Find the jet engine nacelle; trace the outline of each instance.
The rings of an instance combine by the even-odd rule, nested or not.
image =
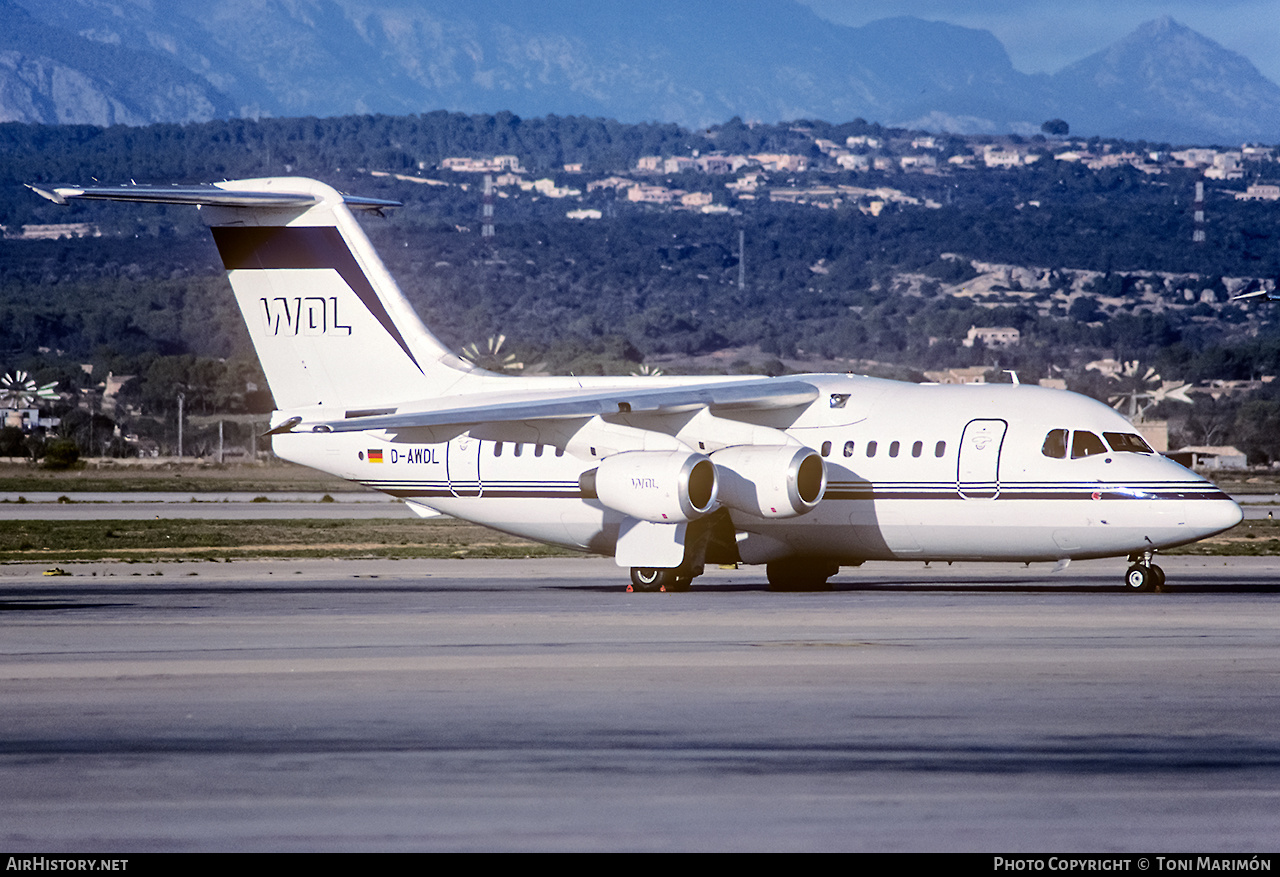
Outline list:
[[[719,500],[726,506],[763,518],[788,518],[805,514],[815,508],[824,495],[827,482],[825,463],[817,452],[807,447],[742,445],[729,447],[715,452],[710,456],[720,476]]]
[[[616,454],[602,460],[599,467],[581,475],[580,484],[587,498],[596,498],[607,507],[641,520],[662,523],[679,523],[696,519],[708,513],[716,506],[718,483],[716,468],[709,458],[701,454],[684,451],[655,452],[635,451]]]

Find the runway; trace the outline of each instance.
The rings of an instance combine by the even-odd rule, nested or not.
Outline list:
[[[759,569],[711,570],[687,594],[630,594],[612,560],[318,561],[71,565],[69,577],[43,577],[37,567],[0,566],[0,848],[13,852],[476,850],[907,850],[1012,852],[1273,852],[1280,843],[1280,638],[1277,634],[1280,559],[1167,557],[1168,594],[1130,594],[1118,588],[1124,561],[1077,562],[1056,575],[1047,566],[871,564],[841,574],[832,593],[770,594]]]
[[[339,492],[331,495],[311,492],[272,491],[259,494],[243,492],[206,493],[178,492],[88,492],[58,493],[54,492],[0,493],[0,521],[41,520],[143,520],[156,519],[241,520],[317,519],[342,520],[388,518],[411,519],[417,517],[403,502],[373,491]]]

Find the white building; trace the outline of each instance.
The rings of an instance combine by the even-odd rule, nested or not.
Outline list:
[[[627,197],[629,201],[636,202],[668,204],[677,196],[674,191],[661,186],[639,184],[627,189]]]
[[[986,348],[998,348],[1014,346],[1020,344],[1020,331],[1012,327],[987,327],[981,328],[972,325],[962,343],[966,347],[973,347],[979,340]]]
[[[911,169],[928,169],[937,167],[937,157],[931,154],[920,154],[916,155],[905,155],[900,157],[900,165],[904,170]]]
[[[712,203],[713,199],[712,193],[708,192],[692,192],[681,196],[680,203],[686,207],[703,207]]]
[[[1237,193],[1234,197],[1238,200],[1280,200],[1280,185],[1262,184],[1250,185],[1244,193]]]
[[[1165,455],[1176,462],[1193,469],[1214,470],[1237,470],[1247,468],[1246,455],[1233,446],[1188,446],[1173,451],[1169,451]]]
[[[513,155],[503,155],[490,158],[456,157],[445,158],[441,163],[440,168],[462,173],[499,173],[505,171],[513,173],[523,173],[518,157]]]
[[[1016,151],[1008,151],[995,147],[988,147],[984,149],[983,158],[985,165],[989,168],[1016,168],[1033,163],[1039,159],[1038,155],[1021,153]]]
[[[1229,180],[1243,179],[1244,173],[1242,166],[1243,158],[1240,152],[1225,152],[1214,155],[1212,166],[1205,170],[1204,175],[1208,179]]]

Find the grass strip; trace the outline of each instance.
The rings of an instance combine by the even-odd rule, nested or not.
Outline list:
[[[163,465],[148,467],[132,465],[77,468],[63,471],[49,470],[29,464],[7,463],[0,460],[0,483],[5,493],[43,492],[52,491],[71,494],[78,492],[181,492],[204,493],[288,491],[330,493],[341,491],[364,491],[359,485],[306,468],[289,464],[276,464],[260,466],[229,464],[221,466],[209,464]]]
[[[64,521],[14,521],[0,523],[0,562],[47,562],[102,560],[150,562],[164,560],[222,560],[239,558],[298,557],[436,558],[459,557],[505,558],[574,556],[578,553],[528,540],[452,519],[430,520],[380,519],[356,520],[158,520]]]

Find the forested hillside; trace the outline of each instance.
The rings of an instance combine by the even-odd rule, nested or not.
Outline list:
[[[1259,166],[1250,180],[1210,186],[1205,247],[1190,246],[1195,170],[1150,176],[1128,166],[1098,170],[1052,159],[1053,142],[1019,141],[1018,149],[1044,151],[1042,160],[1018,169],[948,168],[929,173],[842,169],[823,159],[814,140],[867,136],[910,142],[910,134],[864,123],[748,126],[737,120],[697,133],[666,125],[624,125],[594,118],[434,115],[218,122],[197,125],[99,128],[0,125],[0,221],[11,235],[0,244],[0,343],[5,369],[22,368],[65,385],[91,387],[108,371],[141,376],[121,396],[145,416],[169,417],[175,385],[184,386],[192,411],[242,410],[264,401],[244,387],[255,380],[251,352],[208,237],[194,211],[141,205],[51,205],[21,186],[25,183],[195,182],[273,174],[314,176],[349,192],[401,200],[405,206],[361,221],[426,323],[455,349],[502,334],[518,361],[576,373],[636,370],[642,364],[735,349],[720,368],[777,371],[784,361],[847,360],[849,367],[917,377],[923,369],[978,365],[1018,370],[1024,381],[1066,374],[1089,390],[1083,364],[1104,356],[1152,364],[1168,379],[1242,379],[1280,372],[1280,338],[1269,307],[1228,303],[1229,294],[1273,282],[1280,274],[1277,202],[1235,200],[1247,183],[1275,178],[1274,163]],[[768,172],[766,188],[749,197],[733,185],[739,175],[688,171],[645,178],[684,191],[706,192],[718,213],[632,203],[613,188],[588,189],[590,180],[634,170],[640,157],[765,152],[804,154],[808,170]],[[444,157],[516,155],[525,170],[578,195],[567,199],[511,186],[496,201],[496,237],[480,238],[480,177],[438,169]],[[1023,344],[999,351],[960,344],[971,326],[1017,326]],[[58,240],[18,239],[24,225],[89,222],[101,236]],[[975,292],[965,287],[983,262],[1026,267],[1035,283],[1011,279]],[[789,192],[893,191],[874,211],[851,196],[807,204]],[[973,144],[953,136],[938,144],[940,157],[969,154]],[[1158,149],[1154,144],[1095,143],[1118,151]],[[574,208],[600,211],[600,220],[567,219]],[[739,233],[745,238],[745,283],[739,288]]]

